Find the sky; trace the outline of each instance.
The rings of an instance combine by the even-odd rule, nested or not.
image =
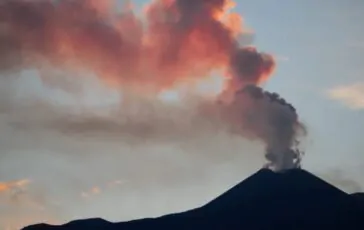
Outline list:
[[[158,142],[149,141],[124,144],[114,135],[78,136],[48,132],[38,129],[15,130],[6,125],[9,119],[39,119],[36,111],[24,109],[0,115],[0,223],[10,227],[21,224],[29,224],[35,221],[64,222],[73,219],[100,216],[109,220],[118,221],[150,216],[155,216],[196,207],[203,204],[250,175],[261,167],[263,159],[255,154],[261,150],[259,145],[246,140],[235,139],[223,133],[204,138],[197,136],[192,140],[184,138],[185,142]],[[268,90],[277,92],[296,107],[301,119],[307,127],[308,135],[304,143],[306,154],[303,161],[303,167],[348,192],[360,192],[364,187],[364,143],[361,138],[364,134],[364,26],[364,2],[360,0],[339,1],[307,0],[239,0],[235,10],[243,16],[246,24],[255,32],[255,44],[259,50],[274,54],[278,59],[276,74],[263,86]],[[0,97],[11,91],[12,100],[16,100],[25,92],[59,104],[75,105],[73,109],[77,110],[79,104],[100,108],[117,100],[118,95],[88,80],[87,90],[79,97],[71,97],[57,89],[44,89],[37,75],[32,72],[25,72],[11,84],[15,88],[0,85]],[[142,6],[147,1],[133,1],[137,7]],[[46,115],[53,111],[44,111]]]
[[[339,162],[346,168],[353,167],[360,171],[364,157],[362,150],[364,146],[360,136],[364,127],[363,100],[363,48],[362,44],[364,36],[363,26],[360,22],[363,16],[364,4],[360,1],[297,1],[293,2],[285,1],[242,1],[239,5],[237,10],[242,12],[247,23],[253,27],[256,33],[256,45],[262,49],[282,57],[277,73],[267,84],[267,88],[278,92],[293,103],[298,109],[303,120],[307,125],[309,132],[309,142],[305,164],[307,168],[315,168],[324,165],[336,167]]]

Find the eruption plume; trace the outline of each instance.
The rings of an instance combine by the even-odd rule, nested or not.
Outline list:
[[[174,101],[179,99],[175,89],[181,85],[201,91],[196,85],[219,84],[211,88],[216,92],[214,105],[222,116],[222,120],[235,132],[243,136],[261,140],[266,144],[267,152],[266,156],[276,170],[280,170],[299,166],[300,153],[296,149],[298,132],[304,129],[299,120],[295,109],[276,94],[263,91],[259,85],[270,77],[276,68],[273,56],[260,52],[255,48],[238,41],[250,41],[251,33],[244,25],[240,16],[229,11],[234,5],[231,0],[155,0],[144,9],[145,18],[139,20],[131,9],[116,10],[116,3],[112,1],[78,0],[44,0],[40,1],[12,0],[0,0],[0,71],[17,71],[36,67],[45,82],[50,74],[49,69],[55,67],[76,73],[75,75],[94,73],[106,84],[119,89],[170,99]],[[224,72],[217,79],[213,77],[214,71]],[[205,116],[214,116],[212,113]]]
[[[299,141],[295,137],[300,133],[305,134],[305,128],[302,124],[298,122],[298,116],[296,113],[296,109],[277,94],[264,91],[259,87],[251,85],[236,93],[234,100],[232,109],[235,110],[233,114],[239,114],[239,118],[243,120],[240,123],[244,126],[242,130],[250,131],[253,136],[263,140],[266,144],[267,151],[266,153],[266,157],[270,162],[267,166],[272,167],[277,170],[296,168],[300,168],[302,153],[298,148]]]

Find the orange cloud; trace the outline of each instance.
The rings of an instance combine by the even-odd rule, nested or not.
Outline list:
[[[328,97],[334,100],[338,101],[349,108],[353,110],[359,110],[364,109],[364,82],[359,83],[341,86],[336,87],[329,90],[327,92]]]
[[[30,183],[30,181],[25,179],[23,180],[14,181],[6,182],[1,182],[0,180],[0,193],[3,192],[11,191],[11,190],[19,188],[23,188]]]

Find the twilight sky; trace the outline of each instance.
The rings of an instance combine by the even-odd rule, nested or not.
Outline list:
[[[100,216],[113,221],[160,215],[170,212],[185,210],[205,203],[260,168],[263,161],[260,144],[234,138],[225,133],[210,134],[206,131],[205,136],[184,137],[179,141],[132,141],[125,143],[114,133],[99,134],[95,136],[81,136],[58,133],[36,128],[16,129],[11,121],[29,119],[36,122],[41,111],[46,120],[51,112],[42,107],[29,108],[25,106],[13,108],[12,104],[21,101],[31,104],[34,95],[72,109],[78,108],[80,104],[97,112],[117,99],[117,94],[90,80],[84,82],[86,90],[79,94],[71,96],[57,89],[44,88],[36,74],[30,71],[15,78],[2,78],[0,85],[0,103],[7,105],[0,109],[0,229],[14,227],[44,220],[57,223],[77,218]],[[364,2],[360,0],[295,0],[240,0],[235,10],[243,16],[247,25],[256,32],[254,44],[262,51],[274,54],[278,57],[277,71],[264,88],[277,92],[295,106],[308,129],[308,136],[305,142],[306,155],[303,162],[303,167],[349,192],[363,191],[364,185],[364,143],[361,138],[364,134],[364,28]],[[136,6],[141,6],[148,1],[135,1]]]
[[[364,34],[362,22],[364,9],[364,3],[360,1],[338,1],[255,1],[242,1],[238,8],[244,16],[248,24],[252,26],[257,34],[256,45],[262,49],[283,57],[276,74],[268,83],[267,88],[278,92],[293,103],[298,109],[309,130],[309,141],[305,163],[305,168],[318,170],[322,167],[341,167],[347,170],[359,171],[363,166],[364,159],[363,150],[364,145],[360,137],[364,129],[363,83],[364,79],[363,68],[364,49],[363,44]]]

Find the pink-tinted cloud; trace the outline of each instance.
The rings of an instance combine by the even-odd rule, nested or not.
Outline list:
[[[351,109],[356,110],[360,110],[364,109],[364,82],[359,82],[361,83],[358,83],[347,85],[338,86],[331,89],[327,91],[327,93],[328,97],[341,103]]]

